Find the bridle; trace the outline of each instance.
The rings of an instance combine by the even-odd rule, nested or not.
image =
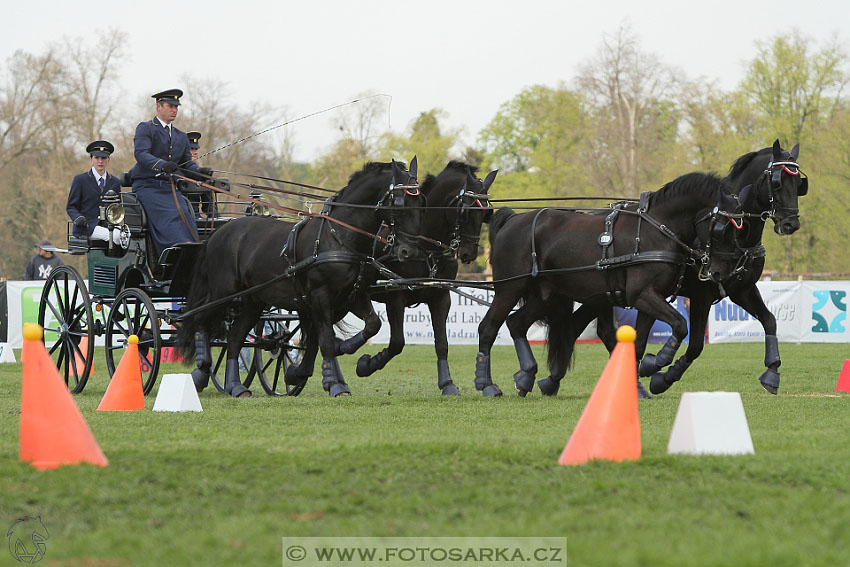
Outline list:
[[[797,190],[797,197],[807,195],[808,189],[808,180],[806,174],[800,170],[798,163],[791,161],[770,161],[761,178],[768,184],[768,209],[761,214],[762,220],[766,222],[769,219],[777,219],[777,212],[782,214],[783,218],[794,219],[799,217],[799,208],[783,207],[777,207],[778,199],[778,193],[782,187],[782,173],[784,172],[792,176],[800,176],[801,182]]]
[[[383,208],[389,210],[389,234],[387,237],[387,247],[391,249],[394,244],[396,235],[412,240],[418,236],[405,232],[397,232],[396,222],[399,216],[405,212],[405,196],[420,198],[423,202],[422,207],[427,206],[427,198],[422,194],[416,179],[411,176],[405,184],[397,184],[394,178],[383,196],[379,198],[375,206],[375,212]]]
[[[454,254],[464,244],[478,246],[481,234],[480,230],[475,234],[466,233],[463,229],[472,211],[484,211],[483,223],[488,222],[492,216],[494,211],[489,201],[489,196],[485,193],[477,193],[467,189],[467,184],[464,184],[457,196],[453,198],[449,205],[456,207],[455,223],[450,240],[449,248]]]

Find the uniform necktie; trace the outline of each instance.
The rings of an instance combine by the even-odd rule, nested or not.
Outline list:
[[[171,145],[172,140],[172,136],[171,129],[169,126],[164,127],[166,128],[169,140],[169,145]]]
[[[100,177],[98,183],[99,188],[102,189],[104,188],[105,184],[105,177]]]

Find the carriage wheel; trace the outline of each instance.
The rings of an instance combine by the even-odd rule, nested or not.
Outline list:
[[[273,314],[262,320],[254,332],[262,331],[254,349],[254,357],[250,379],[256,374],[264,390],[268,395],[277,396],[297,396],[304,387],[295,387],[285,384],[283,379],[288,368],[292,365],[296,365],[300,363],[304,347],[300,345],[301,341],[301,334],[300,323],[296,320],[277,319]],[[283,393],[277,388],[283,388]]]
[[[43,287],[38,315],[38,324],[44,328],[43,341],[56,340],[48,352],[72,393],[76,394],[82,391],[86,384],[91,370],[94,347],[94,322],[91,303],[84,281],[72,267],[62,265],[52,270]],[[83,337],[87,338],[87,348],[85,352],[80,351],[80,343]]]
[[[120,360],[127,346],[129,336],[135,334],[139,339],[138,347],[142,371],[143,390],[146,395],[151,391],[156,381],[159,368],[162,343],[159,330],[160,323],[158,315],[151,300],[144,291],[132,287],[121,292],[113,301],[107,321],[106,332],[106,363],[111,378],[117,366],[116,359]]]

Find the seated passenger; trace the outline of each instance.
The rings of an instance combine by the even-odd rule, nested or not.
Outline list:
[[[110,237],[107,227],[99,225],[99,211],[104,195],[110,190],[120,194],[121,188],[118,178],[108,173],[107,169],[114,146],[107,141],[99,140],[91,143],[86,147],[86,152],[90,155],[91,169],[87,172],[76,175],[73,179],[67,202],[66,210],[74,225],[73,234],[77,237],[108,241]],[[113,230],[112,238],[115,243],[119,242],[119,230]]]
[[[202,211],[209,216],[217,217],[217,209],[213,202],[212,191],[205,193],[187,193],[186,196],[189,200],[194,210],[196,217],[200,217],[200,212]],[[199,131],[192,131],[187,133],[189,144],[189,149],[192,160],[196,162],[200,151],[199,139],[203,136]],[[206,178],[201,180],[208,181]]]

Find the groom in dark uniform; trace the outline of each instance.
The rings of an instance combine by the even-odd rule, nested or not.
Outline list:
[[[149,228],[157,257],[166,247],[179,243],[198,241],[197,230],[193,210],[184,195],[172,188],[171,174],[177,172],[192,176],[193,172],[212,176],[212,169],[200,168],[190,157],[188,135],[173,126],[183,92],[177,88],[151,95],[156,101],[156,116],[150,121],[142,122],[137,126],[134,139],[134,154],[137,164],[129,171],[132,182],[132,191],[137,195],[147,214]]]
[[[67,202],[66,210],[74,225],[73,234],[77,237],[108,241],[110,237],[109,231],[106,227],[98,225],[99,219],[99,210],[104,195],[110,190],[120,194],[121,189],[119,180],[108,173],[107,169],[114,147],[109,141],[99,140],[91,143],[86,147],[86,152],[90,155],[91,169],[84,173],[76,175],[73,179]],[[118,243],[118,235],[114,234],[113,238]]]

